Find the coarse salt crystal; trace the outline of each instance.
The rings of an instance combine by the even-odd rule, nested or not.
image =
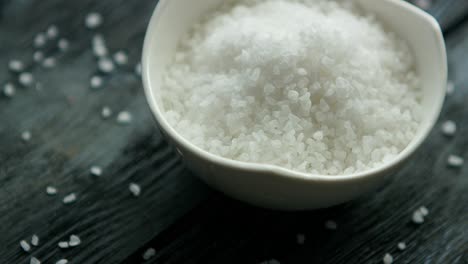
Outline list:
[[[442,131],[444,135],[449,136],[453,136],[456,132],[457,127],[455,122],[454,122],[450,120],[446,120],[442,125]]]
[[[21,137],[23,140],[23,141],[27,141],[26,142],[30,140],[32,137],[32,136],[31,132],[27,131],[23,131],[25,132],[22,132]]]
[[[119,51],[114,54],[113,58],[117,65],[124,65],[128,63],[128,58],[127,54],[123,51]]]
[[[93,176],[97,176],[98,177],[102,175],[102,168],[98,166],[93,166],[90,168],[90,172]]]
[[[399,242],[397,246],[398,248],[398,249],[402,251],[406,249],[406,244],[404,242],[400,242],[400,244]]]
[[[455,86],[453,82],[452,81],[448,81],[447,85],[446,86],[446,94],[449,95],[453,94],[453,93],[455,90]]]
[[[101,72],[105,73],[109,73],[113,71],[115,68],[113,61],[108,58],[100,58],[98,61],[98,68]]]
[[[154,256],[155,256],[156,252],[154,248],[148,248],[143,254],[142,256],[144,260],[148,260]]]
[[[18,60],[10,60],[8,64],[9,69],[13,72],[20,72],[25,69],[24,63]]]
[[[388,253],[386,253],[383,258],[383,263],[386,264],[392,264],[393,262],[393,256]]]
[[[34,234],[31,239],[31,244],[34,246],[38,246],[39,244],[39,237],[35,234]]]
[[[41,264],[41,261],[38,259],[34,257],[31,257],[30,262],[30,264]]]
[[[102,24],[103,20],[103,18],[101,14],[96,12],[92,12],[87,15],[85,19],[85,23],[86,27],[90,29],[94,29],[98,27]]]
[[[92,41],[92,46],[93,52],[96,57],[102,57],[107,56],[108,52],[105,41],[103,36],[99,34],[97,34],[93,36]]]
[[[91,88],[96,89],[102,87],[103,82],[103,78],[101,76],[95,75],[96,76],[92,76],[90,80],[90,84]]]
[[[47,57],[49,58],[45,58],[42,62],[42,66],[45,68],[52,68],[56,66],[56,59],[52,57]]]
[[[102,108],[101,112],[101,116],[105,119],[109,118],[112,114],[112,110],[108,107],[106,106]]]
[[[129,189],[132,194],[136,197],[140,195],[141,191],[141,187],[138,184],[134,183],[130,183],[129,185]]]
[[[70,45],[68,40],[64,38],[61,38],[58,42],[57,47],[58,45],[59,50],[64,51],[68,50],[69,46]]]
[[[450,167],[456,167],[454,168],[461,167],[464,163],[464,159],[462,157],[455,155],[449,155],[447,162]]]
[[[66,259],[62,259],[58,260],[55,264],[68,264],[68,260]]]
[[[76,235],[71,235],[68,243],[70,247],[75,247],[81,244],[81,239]]]
[[[46,43],[47,39],[45,34],[43,33],[38,33],[35,37],[33,43],[35,48],[39,48],[43,47]]]
[[[325,222],[325,227],[330,230],[336,230],[337,228],[337,224],[336,222],[332,220],[329,220]]]
[[[421,206],[419,209],[420,213],[424,216],[427,216],[429,214],[429,210],[424,206]]]
[[[126,111],[121,111],[123,112],[118,113],[117,118],[117,123],[124,125],[131,123],[132,119],[132,116],[130,112]]]
[[[46,193],[49,195],[54,195],[58,193],[56,192],[58,192],[56,188],[52,186],[47,186],[46,189]]]
[[[35,51],[33,54],[33,59],[35,62],[39,62],[43,60],[44,58],[44,53],[41,51]]]
[[[68,248],[69,248],[69,244],[68,241],[61,241],[58,243],[58,247],[63,249]]]
[[[136,64],[135,69],[135,73],[139,76],[141,76],[142,72],[142,67],[141,63],[137,63],[139,64]]]
[[[69,194],[63,198],[63,202],[64,204],[68,204],[72,203],[76,201],[77,197],[75,193],[71,193]]]
[[[414,211],[412,215],[412,219],[413,223],[418,224],[422,224],[424,221],[424,215],[420,212],[419,208],[418,210]]]
[[[26,87],[28,87],[32,85],[34,81],[34,78],[32,74],[28,72],[24,72],[20,74],[18,78],[18,82],[22,85]]]
[[[54,39],[58,36],[59,32],[58,27],[55,25],[50,25],[47,30],[46,33],[47,37],[50,39]]]
[[[29,252],[31,249],[31,245],[30,247],[29,243],[24,240],[21,240],[20,243],[21,248],[26,252]]]
[[[296,237],[296,241],[299,245],[303,245],[305,241],[306,238],[304,234],[297,234]]]
[[[8,83],[5,84],[3,88],[3,94],[7,97],[13,97],[15,95],[16,91],[15,86],[13,84],[8,82]]]

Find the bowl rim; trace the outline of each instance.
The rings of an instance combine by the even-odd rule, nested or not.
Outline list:
[[[413,154],[428,136],[435,124],[440,114],[445,96],[441,96],[436,105],[433,106],[432,116],[427,117],[427,125],[419,128],[417,134],[410,142],[393,160],[378,167],[356,173],[341,175],[326,175],[306,173],[293,170],[276,165],[260,163],[239,161],[227,158],[213,154],[191,143],[176,131],[168,122],[165,118],[162,109],[158,105],[153,86],[150,70],[149,54],[154,46],[155,33],[160,17],[170,0],[160,0],[155,9],[151,17],[145,36],[142,55],[142,73],[143,83],[146,100],[149,105],[153,115],[161,129],[165,131],[169,137],[188,151],[202,159],[208,162],[240,171],[259,173],[267,173],[272,175],[305,182],[317,181],[328,182],[343,182],[359,180],[370,177],[381,175],[395,167],[400,165]],[[424,11],[413,5],[404,1],[396,0],[380,0],[385,1],[398,7],[403,8],[427,22],[432,29],[435,39],[438,43],[440,50],[442,75],[442,82],[436,86],[445,87],[447,80],[447,56],[445,50],[445,44],[442,32],[436,19]],[[445,88],[442,93],[445,95]],[[363,0],[356,0],[359,2]]]

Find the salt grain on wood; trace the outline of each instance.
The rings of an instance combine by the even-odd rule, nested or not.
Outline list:
[[[58,44],[57,45],[60,51],[64,51],[68,50],[69,46],[70,45],[68,40],[64,38],[61,38],[58,42]]]
[[[101,113],[102,118],[105,119],[109,118],[112,114],[112,110],[108,107],[106,106],[102,108]]]
[[[30,264],[41,264],[41,261],[38,259],[34,257],[31,257],[30,262]]]
[[[31,132],[27,131],[25,131],[21,133],[21,137],[23,141],[28,142],[26,141],[31,141],[29,140],[33,137],[32,136]]]
[[[58,247],[64,249],[69,248],[69,244],[68,241],[61,241],[58,243]]]
[[[129,189],[132,194],[136,197],[140,195],[141,191],[141,187],[138,184],[134,183],[130,183],[129,185]]]
[[[71,235],[68,243],[70,247],[75,247],[81,244],[81,239],[76,235]]]
[[[148,248],[143,254],[142,256],[144,260],[148,260],[154,256],[155,256],[156,252],[154,248]]]
[[[55,25],[50,25],[47,30],[46,32],[47,38],[52,39],[56,39],[54,38],[58,37],[59,31],[57,26]]]
[[[58,260],[55,264],[68,264],[68,260],[66,259],[62,259]]]
[[[72,203],[76,201],[77,197],[75,193],[71,193],[69,194],[63,198],[63,202],[64,204],[68,204]]]
[[[455,90],[455,86],[453,82],[452,81],[448,81],[446,89],[446,94],[449,95],[453,94],[454,90]]]
[[[456,132],[457,127],[455,122],[454,122],[450,120],[446,120],[442,125],[442,131],[444,135],[449,136],[453,136]]]
[[[52,186],[47,186],[46,188],[46,192],[47,194],[52,196],[53,195],[57,194],[57,192],[58,192],[56,188]]]
[[[400,242],[400,244],[399,242],[397,246],[398,248],[398,249],[402,251],[406,249],[406,244],[404,242]]]
[[[123,51],[119,51],[114,54],[113,58],[116,64],[121,66],[122,65],[126,65],[128,62],[128,58],[127,54]]]
[[[21,242],[20,240],[20,245],[23,250],[23,251],[28,252],[31,250],[31,245],[30,247],[29,243],[24,240],[22,240]]]
[[[429,210],[424,206],[421,206],[419,209],[420,212],[424,217],[428,215],[429,214]]]
[[[34,82],[34,78],[32,74],[28,72],[24,72],[20,74],[18,78],[18,82],[22,85],[26,87],[30,87],[33,83]]]
[[[419,208],[418,210],[414,211],[412,215],[412,219],[413,223],[418,224],[422,224],[424,221],[424,215],[420,212]]]
[[[98,177],[102,175],[102,168],[98,166],[93,166],[90,168],[90,172],[93,176],[97,176]]]
[[[462,157],[455,155],[449,155],[448,159],[447,160],[448,166],[456,168],[462,167],[464,163],[464,159]]]
[[[35,37],[33,43],[34,47],[36,48],[40,48],[44,46],[45,46],[47,39],[45,34],[43,33],[38,33]]]
[[[126,111],[121,111],[123,112],[119,112],[117,116],[117,123],[121,124],[122,125],[126,125],[132,122],[132,116],[130,112]]]
[[[39,237],[35,234],[34,234],[31,239],[31,244],[34,246],[38,246],[39,244]]]
[[[85,19],[85,26],[90,29],[95,29],[99,27],[102,23],[103,22],[103,18],[101,14],[96,12],[92,12],[87,15]]]
[[[21,72],[25,67],[23,63],[19,60],[11,60],[10,62],[9,60],[8,66],[9,70],[13,72]]]
[[[141,76],[142,72],[142,67],[141,63],[138,63],[135,67],[135,73],[139,76]]]
[[[101,72],[106,73],[111,73],[115,68],[113,61],[111,59],[103,57],[98,60],[98,68]]]
[[[13,97],[15,95],[16,91],[15,86],[11,83],[8,82],[7,84],[6,82],[3,88],[3,94],[7,97]]]
[[[388,253],[383,257],[383,263],[386,264],[392,264],[393,262],[393,256]]]
[[[92,40],[92,44],[93,54],[97,57],[103,57],[108,55],[108,52],[105,41],[103,36],[99,34],[97,34],[93,36]]]
[[[92,76],[90,80],[90,85],[92,89],[97,89],[102,87],[103,83],[103,78],[101,76],[95,75],[96,76]]]
[[[45,68],[52,68],[56,66],[56,59],[52,57],[47,57],[49,58],[45,58],[42,62],[42,66]]]
[[[33,60],[36,62],[41,62],[44,58],[44,53],[41,51],[35,51],[33,54]]]

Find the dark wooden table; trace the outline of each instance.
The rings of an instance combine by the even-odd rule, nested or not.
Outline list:
[[[18,58],[24,61],[40,86],[19,89],[13,98],[0,97],[0,263],[28,263],[31,255],[46,263],[53,263],[63,257],[74,263],[143,263],[142,254],[149,247],[156,249],[156,255],[145,263],[257,263],[274,258],[283,263],[381,263],[385,253],[392,253],[396,263],[468,263],[468,166],[458,169],[449,169],[446,165],[447,156],[452,153],[468,158],[468,22],[465,17],[468,1],[438,0],[429,11],[441,22],[446,38],[450,71],[449,76],[456,86],[456,92],[447,98],[439,123],[450,118],[458,123],[458,132],[454,138],[443,137],[438,126],[412,160],[385,188],[354,201],[332,208],[307,212],[287,213],[259,209],[230,199],[208,188],[186,170],[177,155],[166,143],[156,128],[143,94],[140,78],[134,72],[134,66],[139,61],[146,25],[158,0],[78,0],[5,0],[0,2],[0,66],[0,81],[5,82],[17,79],[6,67],[9,59]],[[98,70],[90,48],[92,32],[83,26],[84,16],[93,10],[104,14],[104,25],[97,30],[104,35],[111,51],[123,49],[129,53],[129,64],[106,76],[104,86],[96,91],[89,88],[89,78]],[[63,53],[56,50],[54,42],[45,49],[48,54],[57,58],[57,66],[47,70],[32,61],[34,36],[52,24],[58,25],[61,36],[70,39],[70,49]],[[134,118],[129,126],[118,125],[114,116],[106,121],[101,118],[100,111],[105,104],[115,112],[130,110]],[[431,212],[422,226],[411,223],[412,212],[424,204]],[[28,253],[21,250],[18,241],[30,238],[34,233],[40,237],[40,245]],[[68,238],[72,233],[81,236],[82,244],[72,249],[59,249],[57,243]],[[130,182],[137,182],[143,188],[140,197],[133,197],[127,188]],[[77,202],[64,206],[61,198],[72,192],[77,193]],[[101,177],[92,177],[88,169],[97,164],[104,169]],[[324,229],[324,221],[334,219],[339,227],[334,231]],[[57,196],[48,196],[45,191],[48,185],[58,187]],[[298,233],[306,235],[305,245],[298,245],[295,238]],[[31,131],[32,139],[25,143],[21,138],[22,131]],[[406,242],[407,250],[399,251],[396,244],[401,241]]]

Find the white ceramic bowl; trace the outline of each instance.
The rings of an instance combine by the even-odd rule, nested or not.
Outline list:
[[[188,168],[211,186],[237,199],[263,207],[287,210],[311,209],[335,205],[352,199],[376,188],[383,183],[386,177],[397,171],[426,138],[439,115],[445,95],[447,72],[446,52],[443,37],[438,23],[429,15],[417,8],[400,0],[355,0],[366,11],[373,13],[391,29],[408,42],[415,56],[417,70],[422,80],[424,117],[416,136],[394,161],[376,169],[344,176],[326,176],[306,174],[271,165],[241,162],[228,159],[209,153],[193,145],[172,128],[165,118],[160,98],[161,77],[167,66],[173,59],[179,39],[203,14],[217,7],[224,0],[160,0],[151,19],[146,35],[143,52],[143,79],[147,100],[160,128],[170,142],[174,144],[183,158]]]

